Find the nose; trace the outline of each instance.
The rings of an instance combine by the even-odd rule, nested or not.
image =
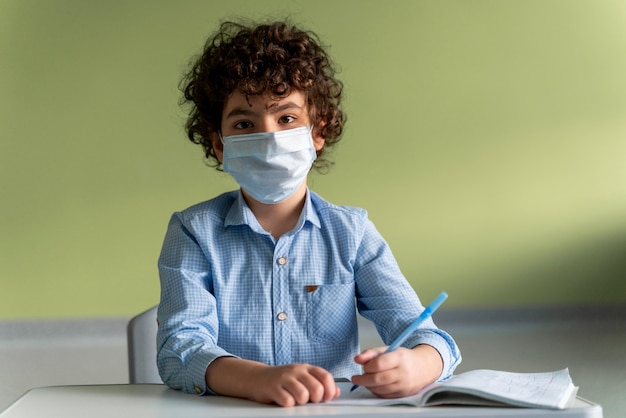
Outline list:
[[[257,125],[257,131],[260,132],[270,132],[274,131],[270,122],[263,120],[261,121],[259,121]]]
[[[257,131],[260,132],[273,132],[278,130],[278,128],[272,118],[263,118],[257,122]]]

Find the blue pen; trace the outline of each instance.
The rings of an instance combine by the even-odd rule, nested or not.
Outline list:
[[[399,335],[386,350],[383,354],[396,350],[424,321],[428,319],[439,306],[446,300],[448,296],[446,292],[442,292],[430,305],[426,307],[422,313],[406,328],[404,332]],[[353,385],[350,391],[354,391],[359,385]]]

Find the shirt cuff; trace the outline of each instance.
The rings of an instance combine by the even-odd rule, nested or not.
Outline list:
[[[187,366],[187,377],[185,380],[185,386],[184,391],[188,393],[194,393],[198,395],[216,395],[216,393],[209,388],[206,382],[206,371],[210,364],[217,359],[223,357],[237,357],[225,351],[221,350],[218,352],[201,352],[196,354]]]

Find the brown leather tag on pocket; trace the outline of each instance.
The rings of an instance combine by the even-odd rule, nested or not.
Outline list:
[[[309,293],[316,291],[318,287],[318,285],[307,285],[306,288],[306,292]]]

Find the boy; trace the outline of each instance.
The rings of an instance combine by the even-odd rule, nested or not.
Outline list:
[[[399,350],[381,355],[385,346],[359,352],[356,312],[373,321],[386,345],[399,335],[424,309],[418,298],[401,273],[390,250],[362,209],[332,205],[307,188],[306,180],[310,167],[325,168],[324,151],[340,139],[345,119],[340,107],[342,84],[335,79],[331,61],[314,35],[281,22],[250,27],[227,22],[207,41],[204,51],[184,80],[184,95],[191,108],[186,127],[189,139],[202,146],[208,161],[232,175],[241,188],[172,215],[160,257],[161,299],[158,311],[158,368],[163,381],[171,387],[195,394],[214,393],[286,406],[329,401],[340,394],[333,378],[347,377],[381,397],[409,396],[433,381],[449,377],[461,358],[453,339],[429,320]]]

